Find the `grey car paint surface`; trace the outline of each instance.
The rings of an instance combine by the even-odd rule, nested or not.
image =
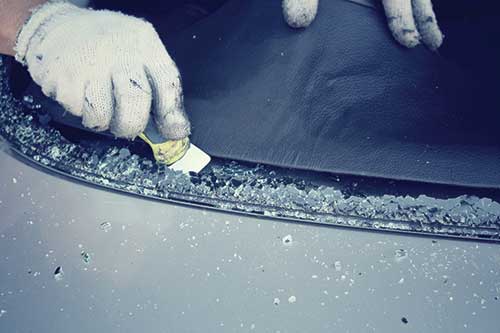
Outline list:
[[[242,332],[246,331],[271,332],[497,332],[500,326],[500,249],[498,244],[422,237],[281,222],[275,220],[222,213],[142,199],[99,189],[58,177],[32,167],[5,151],[0,152],[0,332]]]

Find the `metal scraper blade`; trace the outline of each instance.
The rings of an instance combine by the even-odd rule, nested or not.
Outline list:
[[[181,159],[170,166],[169,168],[173,170],[180,171],[186,174],[190,172],[198,173],[206,167],[211,161],[211,157],[199,148],[191,143],[189,148],[185,155]]]
[[[198,173],[209,164],[211,160],[210,156],[194,145],[190,144],[188,149],[182,158],[169,166],[170,169],[182,172],[186,174],[190,172]],[[150,119],[144,133],[140,136],[152,149],[156,159],[159,160],[159,156],[157,150],[163,146],[168,142],[159,132],[152,119]]]

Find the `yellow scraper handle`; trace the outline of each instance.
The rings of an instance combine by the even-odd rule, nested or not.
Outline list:
[[[170,165],[176,162],[182,158],[186,153],[189,148],[190,144],[189,138],[185,138],[180,140],[169,140],[164,142],[158,143],[154,143],[143,133],[138,136],[144,141],[151,147],[154,157],[156,161],[163,164]]]

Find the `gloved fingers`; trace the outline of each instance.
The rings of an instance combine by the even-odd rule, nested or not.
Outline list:
[[[420,35],[417,29],[413,13],[412,4],[411,0],[383,0],[383,4],[390,29],[395,39],[401,44],[407,47],[414,47],[420,43]]]
[[[431,50],[435,50],[440,47],[443,41],[443,35],[438,25],[431,1],[432,0],[413,0],[413,12],[422,40]]]
[[[110,125],[111,132],[118,137],[132,139],[143,132],[146,127],[149,117],[151,106],[152,95],[151,88],[143,68],[136,69],[120,68],[112,76],[114,103],[114,110]]]
[[[59,78],[59,83],[55,83],[50,79],[49,79],[43,83],[42,90],[44,94],[54,99],[62,105],[67,111],[73,115],[80,117],[82,116],[83,102],[83,93],[84,89],[83,82],[78,80],[66,79],[63,80]]]
[[[83,108],[82,123],[85,127],[98,131],[103,131],[108,129],[113,115],[114,105],[114,101],[111,77],[109,76],[104,76],[88,83],[85,89]]]
[[[312,23],[316,16],[318,9],[318,0],[283,0],[282,3],[283,15],[287,23],[290,27],[297,28],[304,28],[308,26]]]
[[[147,71],[153,90],[153,112],[156,124],[160,132],[166,139],[173,140],[180,140],[190,135],[190,123],[184,110],[182,86],[179,72],[171,59],[167,55],[156,65],[148,67]]]
[[[55,99],[57,94],[56,93],[57,89],[57,85],[52,81],[44,81],[43,84],[39,83],[36,81],[34,82],[37,82],[39,84],[44,95],[50,98]]]

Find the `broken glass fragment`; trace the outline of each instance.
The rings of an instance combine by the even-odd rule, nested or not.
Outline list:
[[[58,266],[54,272],[54,278],[56,281],[60,281],[63,280],[64,277],[64,273],[61,267],[62,266]]]
[[[107,232],[111,230],[112,228],[112,226],[110,222],[104,222],[100,224],[100,229],[104,231],[105,232]]]
[[[282,238],[282,243],[285,245],[291,245],[293,241],[293,239],[291,235],[287,235]]]
[[[400,262],[407,258],[408,256],[407,251],[403,249],[399,249],[395,251],[395,260],[396,262]]]
[[[80,255],[81,255],[81,257],[84,262],[84,263],[89,264],[91,259],[90,254],[84,251],[82,251]]]
[[[336,271],[340,271],[342,270],[342,266],[340,261],[335,261],[334,266]]]

